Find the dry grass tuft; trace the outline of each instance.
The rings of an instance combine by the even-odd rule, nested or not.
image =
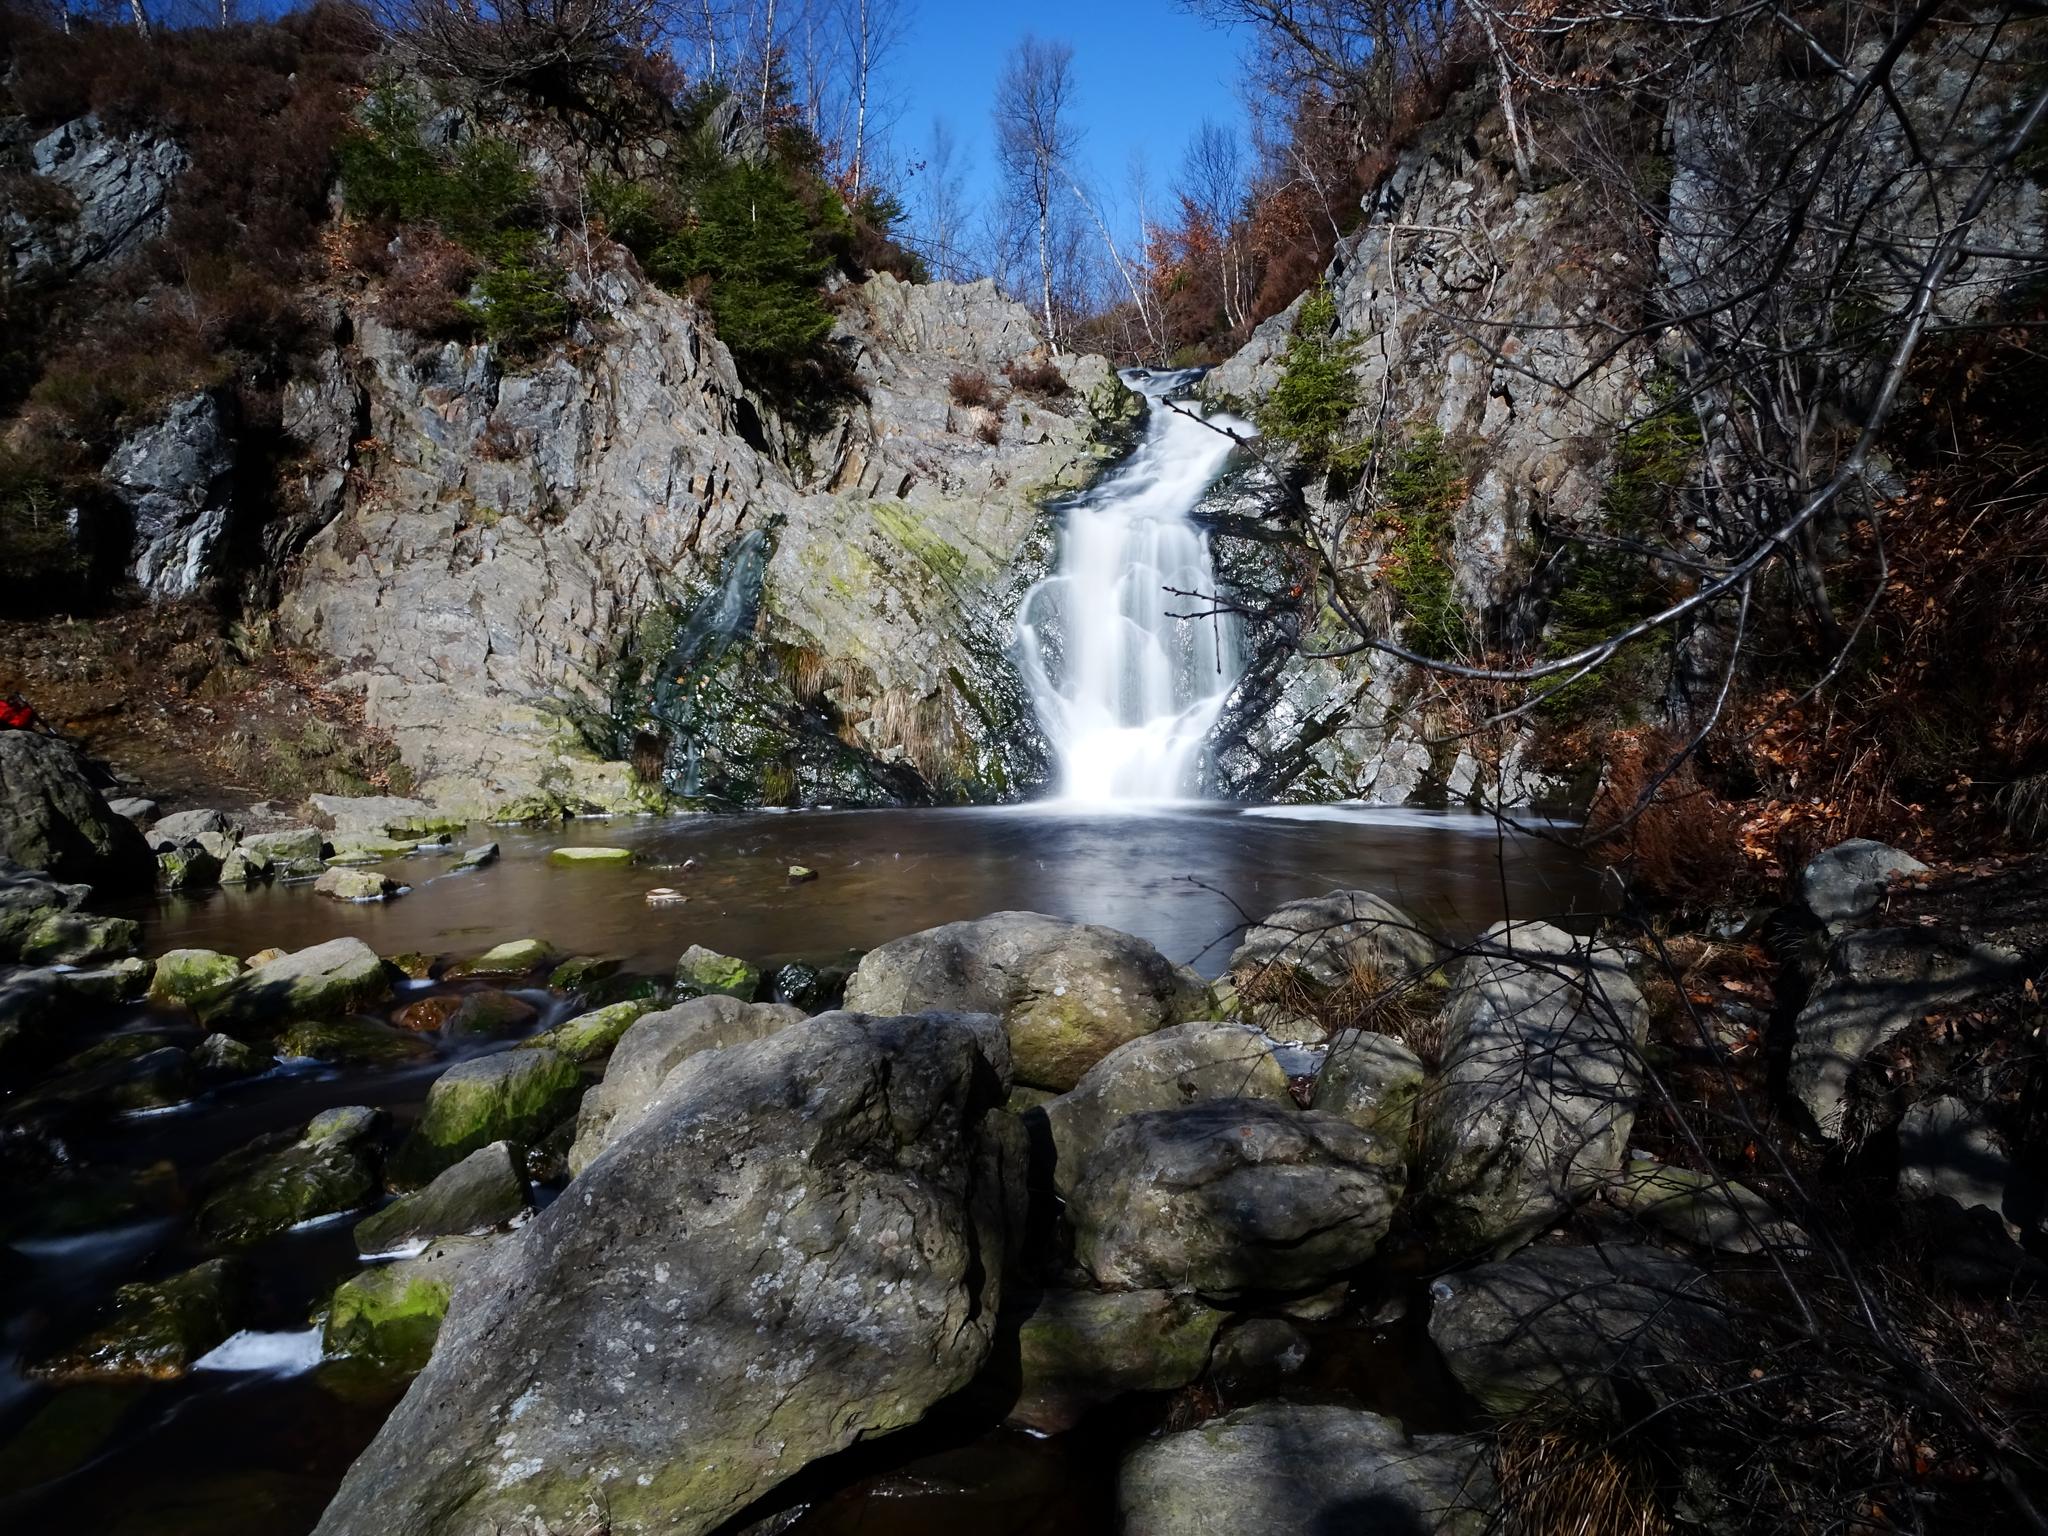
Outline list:
[[[1323,989],[1310,983],[1291,965],[1271,965],[1238,982],[1238,997],[1255,1017],[1306,1019],[1321,1029],[1326,1039],[1350,1028],[1400,1039],[1433,1070],[1439,1063],[1442,1048],[1443,1026],[1440,991],[1421,977],[1388,978],[1371,966],[1353,966],[1336,989]]]
[[[1665,1536],[1671,1528],[1656,1506],[1653,1482],[1645,1470],[1599,1440],[1563,1427],[1513,1422],[1501,1430],[1496,1445],[1496,1467],[1505,1518],[1502,1529],[1516,1536]]]

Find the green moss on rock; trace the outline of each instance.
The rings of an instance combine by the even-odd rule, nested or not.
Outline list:
[[[577,1064],[557,1051],[544,1049],[511,1051],[458,1064],[439,1077],[431,1087],[419,1121],[390,1164],[393,1181],[401,1187],[419,1187],[472,1152],[498,1140],[529,1145],[574,1111],[583,1083]]]
[[[71,1347],[33,1367],[33,1375],[62,1382],[103,1376],[166,1380],[183,1375],[195,1361],[233,1333],[246,1288],[246,1277],[237,1260],[218,1258],[162,1281],[130,1283],[116,1291],[108,1319]]]
[[[186,948],[169,951],[157,959],[149,990],[150,1001],[165,1006],[190,1006],[218,995],[243,971],[242,963],[236,957],[205,949]]]

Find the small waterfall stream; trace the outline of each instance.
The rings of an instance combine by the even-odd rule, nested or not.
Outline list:
[[[1235,444],[1204,421],[1200,406],[1168,407],[1202,372],[1130,370],[1121,377],[1149,401],[1145,436],[1125,464],[1066,509],[1057,570],[1028,593],[1017,618],[1023,672],[1059,763],[1063,798],[1086,803],[1173,800],[1195,793],[1203,748],[1242,665],[1235,617],[1208,613],[1217,587],[1208,536],[1187,516],[1223,469]],[[1206,420],[1248,434],[1247,423],[1213,414]]]

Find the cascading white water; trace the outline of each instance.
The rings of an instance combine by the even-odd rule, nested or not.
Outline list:
[[[1087,803],[1177,799],[1193,793],[1203,747],[1241,667],[1238,629],[1231,615],[1213,613],[1216,582],[1208,538],[1187,516],[1223,468],[1235,444],[1219,425],[1247,435],[1248,424],[1216,413],[1204,419],[1193,402],[1174,410],[1166,403],[1200,376],[1200,369],[1159,373],[1129,369],[1122,377],[1149,401],[1145,435],[1120,470],[1070,506],[1063,525],[1058,569],[1029,592],[1017,616],[1023,671],[1059,763],[1063,797]]]

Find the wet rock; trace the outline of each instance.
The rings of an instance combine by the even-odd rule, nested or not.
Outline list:
[[[762,977],[760,970],[742,960],[693,944],[679,958],[674,978],[679,997],[694,997],[724,995],[749,1003],[759,994]]]
[[[431,1046],[414,1035],[365,1018],[346,1017],[332,1020],[306,1020],[292,1024],[277,1036],[274,1047],[278,1056],[289,1059],[312,1059],[332,1064],[357,1066],[386,1065],[421,1059],[431,1053]]]
[[[1143,1444],[1126,1458],[1119,1476],[1117,1498],[1123,1536],[1244,1536],[1248,1533],[1376,1531],[1453,1536],[1481,1536],[1495,1527],[1497,1498],[1485,1441],[1474,1437],[1408,1436],[1389,1418],[1347,1407],[1266,1403]]]
[[[226,989],[195,1007],[202,1020],[218,1030],[241,1037],[272,1034],[289,1021],[340,1017],[382,1001],[390,995],[390,974],[380,957],[364,942],[353,937],[332,940],[253,966],[229,983]]]
[[[1981,1208],[1998,1213],[2013,1233],[2040,1220],[2039,1210],[2025,1212],[2024,1190],[2015,1189],[2015,1168],[2010,1155],[1980,1115],[1956,1095],[1942,1095],[1915,1103],[1904,1116],[1898,1131],[1899,1164],[1898,1185],[1901,1197],[1910,1200],[1949,1198],[1966,1210]],[[2020,1219],[2031,1213],[2033,1221]]]
[[[243,965],[238,958],[207,949],[189,948],[168,951],[157,959],[149,989],[150,1000],[162,1006],[193,1006],[220,993],[243,972]]]
[[[418,1191],[405,1195],[355,1226],[357,1251],[366,1257],[396,1253],[432,1238],[483,1233],[515,1222],[530,1210],[525,1181],[506,1142],[498,1141],[477,1150],[442,1172]]]
[[[1804,907],[1820,923],[1830,926],[1854,922],[1875,913],[1895,878],[1926,872],[1927,866],[1906,854],[1870,839],[1853,839],[1824,850],[1809,862],[1800,875],[1800,896]]]
[[[420,1119],[390,1163],[391,1176],[397,1188],[418,1188],[477,1149],[501,1139],[523,1144],[534,1141],[575,1110],[583,1082],[575,1063],[555,1051],[515,1050],[460,1063],[445,1072],[431,1085]]]
[[[1211,1342],[1226,1314],[1159,1289],[1126,1292],[1052,1291],[1028,1298],[1019,1306],[1018,1343],[1021,1377],[1019,1396],[1005,1418],[1011,1425],[1053,1435],[1072,1428],[1091,1407],[1131,1392],[1170,1390],[1196,1381],[1208,1362]]]
[[[435,963],[435,957],[418,951],[406,951],[384,957],[388,966],[407,979],[416,980],[430,979]]]
[[[192,1063],[203,1079],[228,1080],[258,1075],[270,1069],[275,1059],[272,1055],[223,1034],[214,1033],[205,1037],[191,1052]]]
[[[1750,1254],[1773,1248],[1801,1250],[1809,1245],[1799,1226],[1787,1221],[1768,1201],[1747,1186],[1709,1174],[1638,1157],[1600,1191],[1603,1199],[1635,1220],[1693,1246],[1727,1253]]]
[[[989,1353],[1009,1230],[1008,1184],[981,1121],[996,1088],[976,1031],[947,1020],[875,1020],[840,1014],[685,1065],[654,1113],[628,1133],[557,1202],[462,1278],[430,1363],[346,1479],[317,1529],[324,1536],[367,1530],[472,1536],[520,1522],[560,1530],[600,1517],[610,1532],[701,1536],[817,1458],[914,1421],[974,1378]],[[688,1221],[646,1220],[650,1212],[690,1212]]]
[[[1345,1030],[1332,1037],[1322,1066],[1316,1075],[1311,1104],[1316,1109],[1336,1113],[1398,1147],[1410,1148],[1418,1104],[1427,1080],[1427,1069],[1414,1051],[1393,1037],[1368,1031]]]
[[[379,1181],[367,1140],[375,1115],[367,1109],[325,1112],[297,1139],[284,1135],[263,1137],[220,1160],[207,1176],[206,1189],[194,1219],[195,1230],[206,1240],[229,1248],[254,1244],[310,1221],[359,1209],[376,1197]]]
[[[1240,1400],[1270,1394],[1303,1370],[1310,1357],[1309,1341],[1299,1328],[1281,1318],[1264,1317],[1247,1319],[1228,1328],[1215,1342],[1208,1376],[1229,1398]]]
[[[370,835],[349,835],[337,834],[323,863],[327,871],[377,864],[403,858],[413,852],[412,840],[383,838]]]
[[[487,976],[523,976],[553,965],[558,958],[552,947],[543,941],[532,939],[520,939],[499,944],[479,955],[450,965],[445,974],[451,978]]]
[[[1164,1288],[1224,1297],[1253,1292],[1287,1293],[1318,1288],[1369,1260],[1387,1228],[1404,1182],[1399,1151],[1337,1116],[1254,1100],[1217,1100],[1124,1118],[1106,1137],[1067,1204],[1078,1260],[1102,1285],[1113,1288]]]
[[[221,859],[194,840],[160,853],[156,857],[158,868],[158,885],[166,891],[193,891],[211,889],[218,885],[222,867]]]
[[[230,848],[241,837],[241,824],[226,812],[215,809],[194,809],[166,816],[152,826],[147,835],[152,851],[162,853],[209,835],[225,837]]]
[[[131,575],[154,601],[173,601],[198,595],[217,572],[221,552],[230,536],[234,507],[232,480],[237,448],[215,393],[202,390],[172,402],[159,419],[118,442],[108,459],[103,474],[128,513],[133,529]]]
[[[1585,1414],[1619,1427],[1628,1391],[1662,1404],[1699,1389],[1701,1366],[1726,1349],[1731,1336],[1724,1303],[1709,1278],[1692,1264],[1650,1248],[1610,1245],[1599,1248],[1538,1247],[1437,1282],[1429,1334],[1459,1382],[1488,1413],[1504,1417],[1536,1411]]]
[[[161,1281],[125,1284],[115,1292],[108,1320],[67,1350],[32,1367],[32,1374],[55,1381],[116,1377],[168,1380],[184,1375],[192,1364],[236,1330],[247,1287],[247,1277],[238,1259],[217,1258]]]
[[[548,983],[551,990],[569,993],[583,992],[611,978],[621,970],[624,961],[614,956],[576,956],[562,962],[549,973]]]
[[[322,859],[326,848],[325,835],[317,828],[299,827],[252,834],[242,838],[240,845],[248,853],[265,856],[277,864],[309,864]]]
[[[835,1007],[843,998],[852,970],[845,966],[816,966],[799,962],[778,967],[770,979],[770,993],[774,1001],[797,1007],[808,1013],[820,1012]]]
[[[409,1378],[425,1368],[445,1318],[456,1281],[487,1252],[487,1241],[452,1236],[430,1243],[417,1255],[364,1270],[338,1287],[331,1298],[323,1331],[323,1348],[328,1354],[358,1361],[383,1374]]]
[[[440,994],[414,1001],[399,1010],[394,1021],[401,1028],[418,1033],[438,1032],[461,1004],[457,994]]]
[[[521,1048],[555,1050],[575,1061],[585,1063],[599,1059],[611,1052],[625,1033],[634,1023],[653,1010],[653,1003],[629,999],[581,1014],[552,1029],[521,1042]]]
[[[1008,1032],[1018,1081],[1063,1092],[1075,1087],[1085,1072],[1118,1046],[1167,1026],[1202,1017],[1208,1010],[1208,996],[1145,941],[1107,928],[1072,923],[1034,913],[1004,912],[973,921],[950,924],[893,941],[865,955],[847,986],[846,1007],[873,1013],[903,1013],[934,1009],[997,1014]]]
[[[58,882],[86,882],[108,893],[146,889],[155,876],[149,848],[133,823],[113,812],[89,778],[78,752],[62,741],[29,730],[0,731],[0,856],[27,870],[42,872]]]
[[[452,868],[457,872],[471,871],[489,866],[498,861],[500,854],[499,846],[495,841],[465,849]]]
[[[253,852],[238,845],[222,859],[219,881],[222,885],[247,885],[261,883],[271,879],[275,870],[274,862],[268,856]]]
[[[549,854],[549,862],[560,866],[573,867],[623,866],[633,863],[634,855],[630,849],[598,846],[568,846],[554,849]]]
[[[132,920],[94,916],[74,911],[50,914],[30,932],[21,945],[21,959],[32,964],[88,965],[133,954],[140,939],[140,925]]]
[[[19,959],[21,946],[49,917],[79,910],[91,895],[90,886],[57,882],[0,858],[0,960]]]
[[[385,1118],[383,1111],[367,1106],[354,1105],[331,1108],[315,1115],[302,1134],[301,1140],[310,1145],[354,1145],[373,1135],[383,1123]]]
[[[1130,1114],[1216,1099],[1263,1099],[1291,1107],[1287,1080],[1262,1034],[1242,1025],[1200,1022],[1169,1027],[1116,1048],[1087,1071],[1073,1090],[1049,1102],[1044,1110],[1056,1156],[1053,1172],[1055,1185],[1063,1195],[1070,1194],[1117,1123]]]
[[[1322,897],[1299,900],[1280,907],[1251,928],[1228,962],[1227,970],[1242,997],[1283,994],[1291,988],[1310,993],[1328,993],[1366,978],[1390,987],[1428,972],[1440,957],[1437,943],[1412,917],[1376,895],[1362,891],[1333,891]]]
[[[1834,940],[1817,984],[1795,1021],[1786,1085],[1810,1114],[1821,1136],[1837,1140],[1845,1133],[1849,1084],[1864,1060],[1887,1041],[1933,1012],[1966,1004],[2017,980],[2024,966],[2013,950],[1937,929],[1877,929],[1847,932]]]
[[[46,1061],[62,1047],[62,987],[56,974],[45,970],[17,970],[0,973],[0,1067],[11,1073],[24,1071],[36,1062]]]
[[[189,1056],[159,1033],[115,1035],[65,1060],[51,1078],[8,1106],[14,1115],[33,1118],[56,1112],[89,1110],[110,1115],[162,1109],[189,1102],[198,1090]]]
[[[360,837],[417,839],[440,831],[462,832],[467,824],[459,818],[448,816],[423,800],[392,796],[353,797],[315,794],[308,801],[317,819],[339,839]]]
[[[811,882],[818,879],[818,874],[816,870],[800,865],[790,865],[787,872],[787,883],[793,885]]]
[[[646,1113],[667,1079],[680,1065],[698,1054],[761,1040],[807,1020],[800,1010],[776,1004],[749,1005],[721,994],[687,1001],[678,1006],[642,1017],[627,1028],[615,1045],[603,1080],[584,1097],[568,1165],[572,1175],[580,1172]]]
[[[133,1000],[145,995],[154,968],[152,962],[132,956],[107,963],[58,972],[56,977],[60,992],[71,999],[101,1003]]]
[[[500,1038],[516,1034],[531,1026],[539,1015],[533,1005],[507,993],[493,989],[482,989],[461,994],[440,1026],[443,1033],[451,1037]]]
[[[1616,954],[1542,923],[1501,923],[1488,930],[1453,971],[1446,1015],[1442,1069],[1427,1112],[1421,1191],[1434,1229],[1451,1251],[1470,1253],[1527,1240],[1575,1201],[1610,1182],[1622,1169],[1641,1081],[1640,1050],[1647,1031],[1647,1007]]]

